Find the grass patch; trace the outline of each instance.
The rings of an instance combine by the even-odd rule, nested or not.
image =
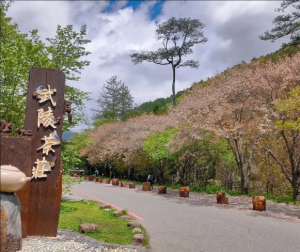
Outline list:
[[[95,201],[90,201],[89,200],[90,204],[86,204],[82,201],[62,201],[58,227],[64,229],[68,229],[74,231],[79,231],[79,225],[85,223],[91,223],[99,225],[99,230],[84,234],[97,240],[109,243],[120,244],[120,245],[131,244],[133,236],[132,229],[131,227],[127,227],[127,220],[121,220],[114,216],[113,212],[116,210],[112,209],[111,211],[106,211],[99,209],[99,205]]]

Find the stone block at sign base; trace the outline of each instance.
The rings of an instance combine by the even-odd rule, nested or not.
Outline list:
[[[133,183],[129,183],[129,188],[131,189],[135,189],[135,184]]]
[[[105,182],[105,184],[110,184],[110,179],[106,179]]]
[[[132,245],[137,246],[143,246],[144,239],[144,235],[142,234],[136,234],[133,236]]]
[[[20,204],[19,199],[15,193],[10,193],[0,192],[1,202],[1,248],[1,252],[19,251],[22,250],[22,229],[21,225]]]
[[[166,194],[166,190],[167,190],[166,186],[159,186],[159,188],[157,189],[159,189],[158,193],[161,194]]]
[[[142,187],[142,191],[151,191],[151,183],[149,182],[144,182]]]
[[[253,206],[253,210],[260,210],[258,211],[266,210],[266,200],[264,196],[253,196],[252,199]]]
[[[121,182],[121,187],[126,187],[127,185],[127,183],[125,182]]]
[[[85,224],[80,224],[79,226],[79,230],[83,233],[87,233],[91,231],[95,231],[99,229],[99,228],[96,224],[84,223]]]
[[[117,186],[119,186],[119,179],[112,179],[112,185]]]
[[[180,187],[179,192],[179,196],[182,197],[189,197],[189,187]]]

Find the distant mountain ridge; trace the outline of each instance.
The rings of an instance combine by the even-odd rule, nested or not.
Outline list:
[[[69,131],[62,134],[62,140],[66,140],[66,141],[70,139],[74,134],[73,132]]]

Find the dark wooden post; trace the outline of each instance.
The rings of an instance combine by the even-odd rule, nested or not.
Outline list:
[[[34,163],[44,158],[48,161],[52,161],[56,160],[50,171],[42,173],[48,175],[45,177],[32,178],[30,189],[28,227],[27,234],[31,236],[56,236],[59,218],[62,187],[62,173],[61,150],[61,145],[51,145],[55,152],[49,151],[48,154],[43,153],[45,149],[39,149],[47,142],[41,138],[48,137],[56,130],[58,136],[61,142],[62,136],[62,125],[64,109],[64,99],[65,77],[63,71],[47,69],[33,67],[30,71],[29,76],[29,81],[27,99],[25,123],[25,129],[31,129],[33,134],[32,151],[32,164],[31,168],[38,166]],[[38,124],[38,110],[42,109],[45,113],[51,109],[55,121],[60,117],[61,123],[53,123],[55,127]],[[38,94],[38,97],[33,95],[41,85],[43,89],[56,89],[51,96],[52,100],[48,99],[40,103],[43,96]]]
[[[133,183],[129,183],[129,188],[131,189],[135,189],[135,184]]]
[[[264,196],[253,196],[252,199],[253,206],[253,210],[266,210],[266,200]]]
[[[189,197],[189,187],[180,187],[179,192],[179,196],[182,197]]]
[[[143,182],[142,189],[142,191],[151,191],[151,183],[149,182]]]
[[[119,186],[119,179],[112,179],[112,185],[117,186]]]
[[[159,192],[157,193],[162,194],[166,194],[166,190],[167,190],[166,186],[159,186],[158,190],[159,188]]]

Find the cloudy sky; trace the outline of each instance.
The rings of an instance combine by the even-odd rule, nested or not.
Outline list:
[[[276,51],[286,39],[272,43],[268,41],[262,41],[257,37],[272,28],[272,21],[279,13],[274,11],[280,5],[280,1],[126,1],[14,1],[8,13],[19,26],[20,31],[26,33],[34,28],[38,29],[41,38],[51,37],[55,35],[57,25],[65,26],[71,23],[78,32],[82,25],[87,25],[88,31],[87,37],[93,41],[85,48],[92,53],[86,59],[92,63],[82,71],[81,78],[78,82],[68,83],[82,90],[92,92],[91,96],[94,100],[86,102],[86,114],[90,119],[92,115],[91,108],[95,108],[98,92],[110,77],[115,75],[129,87],[137,105],[158,98],[171,96],[172,69],[170,65],[162,66],[146,62],[137,65],[133,64],[129,55],[142,50],[156,50],[163,44],[155,39],[156,23],[167,21],[170,17],[198,19],[205,24],[204,34],[208,39],[207,44],[201,44],[193,46],[193,53],[187,59],[199,60],[200,65],[198,69],[184,68],[178,68],[176,75],[176,92],[189,87],[193,83],[211,76],[243,61],[249,62],[253,58]]]

